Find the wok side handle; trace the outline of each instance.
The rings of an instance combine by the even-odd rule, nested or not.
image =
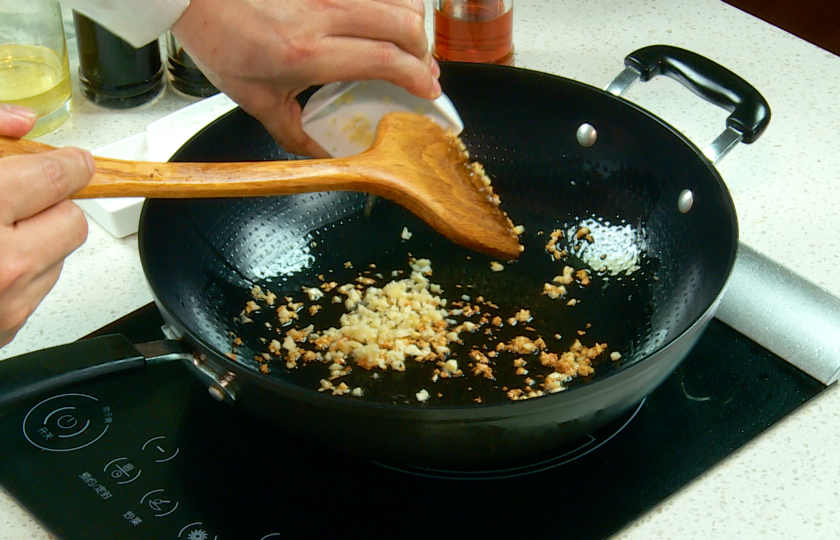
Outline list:
[[[87,383],[116,375],[124,375],[142,372],[147,363],[147,358],[122,335],[114,334],[84,340],[36,351],[5,360],[0,361],[0,413],[31,399],[46,397],[51,393],[69,388],[83,382]]]
[[[711,60],[691,51],[667,45],[655,45],[642,48],[628,55],[624,62],[626,67],[632,67],[640,73],[639,78],[645,82],[661,74],[676,80],[696,94],[731,113],[726,122],[727,127],[742,134],[744,143],[751,143],[758,139],[769,124],[771,113],[769,105],[762,95],[749,83],[731,71]]]

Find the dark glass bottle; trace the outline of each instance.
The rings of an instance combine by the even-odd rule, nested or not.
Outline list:
[[[94,103],[107,108],[122,109],[135,107],[148,102],[160,95],[165,86],[164,70],[158,39],[138,49],[83,15],[74,11],[73,15],[79,54],[79,75],[82,94]]]
[[[166,38],[167,48],[167,68],[169,75],[169,80],[172,87],[180,93],[203,98],[217,94],[219,90],[210,82],[183,48],[178,40],[171,32],[167,32]]]

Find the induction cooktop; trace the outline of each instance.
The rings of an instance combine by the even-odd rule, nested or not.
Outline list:
[[[215,402],[182,363],[150,364],[143,373],[84,384],[28,403],[0,417],[0,433],[4,457],[0,462],[0,484],[53,535],[62,540],[116,539],[263,540],[274,538],[555,538],[602,539],[611,536],[824,389],[824,385],[715,319],[690,355],[664,383],[632,411],[578,441],[524,461],[471,471],[394,468],[325,450],[293,438],[232,406]],[[163,319],[151,303],[95,333],[121,333],[137,343],[162,338]]]

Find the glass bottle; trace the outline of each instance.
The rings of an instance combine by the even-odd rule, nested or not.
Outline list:
[[[438,60],[513,65],[514,61],[513,30],[513,0],[435,0],[433,54]]]
[[[164,70],[159,42],[155,40],[140,48],[136,48],[95,22],[74,10],[74,22],[79,53],[79,75],[82,94],[92,102],[105,108],[122,109],[135,107],[151,101],[160,95],[165,87]]]
[[[219,90],[210,82],[183,48],[178,40],[170,31],[166,33],[167,56],[167,69],[171,86],[177,91],[187,95],[204,98],[217,94]]]
[[[36,111],[38,118],[34,128],[26,137],[36,137],[57,129],[70,118],[72,110],[71,85],[68,53],[61,10],[58,2],[54,0],[0,0],[0,102],[28,107]]]

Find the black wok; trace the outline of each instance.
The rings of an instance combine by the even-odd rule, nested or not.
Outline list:
[[[691,142],[657,117],[614,95],[571,80],[527,70],[487,65],[443,64],[441,83],[465,121],[464,141],[473,157],[484,164],[513,222],[524,225],[524,254],[501,272],[490,272],[491,258],[456,247],[399,206],[358,193],[321,193],[272,198],[147,201],[140,221],[140,257],[154,297],[176,341],[132,347],[114,337],[99,341],[97,353],[85,348],[85,358],[124,356],[121,366],[87,359],[96,368],[55,368],[55,359],[40,361],[31,357],[0,364],[19,378],[40,377],[39,390],[52,390],[51,375],[69,383],[110,371],[141,369],[146,358],[184,357],[214,395],[293,433],[352,454],[395,464],[468,468],[516,459],[563,444],[613,420],[646,397],[680,364],[713,316],[735,260],[738,232],[733,201],[712,162]],[[243,324],[240,315],[254,285],[303,301],[302,287],[318,286],[320,277],[346,284],[367,269],[380,283],[392,279],[392,271],[407,270],[410,256],[429,258],[443,296],[453,300],[481,295],[495,304],[504,319],[525,307],[535,318],[528,324],[558,351],[575,340],[604,343],[622,356],[617,362],[604,355],[596,361],[594,374],[571,381],[566,391],[522,401],[510,401],[503,390],[522,385],[522,378],[498,361],[495,380],[472,376],[432,383],[429,365],[409,363],[405,372],[383,372],[377,380],[361,368],[348,375],[348,385],[365,389],[362,398],[316,391],[328,368],[320,363],[287,371],[282,361],[270,361],[267,375],[253,359],[277,333],[267,311],[253,315],[253,323]],[[680,49],[658,46],[634,52],[624,62],[642,72],[642,79],[665,73],[731,112],[726,137],[753,142],[766,127],[771,112],[762,97],[743,80],[704,58]],[[206,128],[183,147],[174,158],[183,161],[290,160],[255,120],[236,109]],[[565,247],[580,223],[588,220],[600,233],[586,249],[602,249],[606,258],[571,255],[566,262],[555,262],[544,247],[552,230],[563,229]],[[559,301],[540,293],[565,264],[592,270],[593,282]],[[303,312],[295,325],[336,325],[341,307],[329,303],[315,317]],[[481,332],[466,336],[463,349],[453,349],[461,367],[469,362],[465,352],[489,339]],[[613,275],[611,265],[631,247],[640,251],[635,265]],[[2,388],[6,398],[30,396],[31,387]],[[503,341],[525,331],[508,325],[495,336]],[[234,360],[228,357],[234,336],[243,339]],[[532,378],[544,375],[535,359],[528,359]],[[432,396],[423,404],[414,395],[423,388]],[[400,236],[405,227],[413,234],[407,241]]]

